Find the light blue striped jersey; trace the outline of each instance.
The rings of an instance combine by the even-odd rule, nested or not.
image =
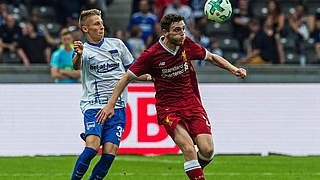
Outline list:
[[[88,41],[84,43],[84,47],[82,57],[81,73],[82,81],[82,96],[80,104],[81,109],[83,113],[88,109],[102,108],[106,105],[113,92],[114,88],[117,83],[125,73],[126,69],[130,67],[135,61],[135,60],[127,48],[121,40],[116,38],[105,38],[98,44],[93,44]],[[127,100],[127,87],[118,99],[115,108],[117,109],[121,108],[125,108]]]

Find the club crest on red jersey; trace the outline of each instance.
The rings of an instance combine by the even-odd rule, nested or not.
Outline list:
[[[182,57],[184,62],[187,62],[187,59],[185,49],[182,53]]]
[[[169,119],[168,115],[165,120],[165,121],[169,126],[173,126],[172,125],[173,122]]]

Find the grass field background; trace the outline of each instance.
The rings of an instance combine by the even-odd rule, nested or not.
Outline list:
[[[320,180],[320,156],[295,157],[278,155],[263,156],[253,155],[216,155],[214,161],[204,170],[205,174],[206,180]],[[183,170],[183,155],[142,156],[134,155],[118,155],[110,170],[108,176],[104,179],[125,180],[186,180],[188,179]],[[69,180],[77,157],[78,156],[37,156],[33,157],[0,157],[0,180]],[[89,169],[83,179],[88,179],[95,163],[99,160],[100,156],[96,156],[93,160]]]

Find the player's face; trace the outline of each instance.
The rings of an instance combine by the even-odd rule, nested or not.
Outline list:
[[[182,45],[185,39],[185,25],[184,21],[179,21],[181,22],[176,22],[172,23],[170,27],[170,31],[165,34],[165,35],[169,42],[177,46],[178,46]]]
[[[104,27],[103,22],[100,16],[95,15],[88,17],[87,24],[85,30],[88,36],[88,38],[92,39],[93,41],[100,42],[101,40],[104,36]]]

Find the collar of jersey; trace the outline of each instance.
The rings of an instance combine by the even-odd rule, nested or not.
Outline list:
[[[95,46],[100,48],[104,41],[104,37],[99,44],[95,44],[88,41],[85,42],[88,43],[90,45]]]
[[[174,51],[168,48],[162,41],[162,39],[165,37],[163,36],[162,35],[159,39],[159,42],[164,49],[175,56],[178,51],[180,47],[179,45],[178,48],[177,47],[175,51]]]

